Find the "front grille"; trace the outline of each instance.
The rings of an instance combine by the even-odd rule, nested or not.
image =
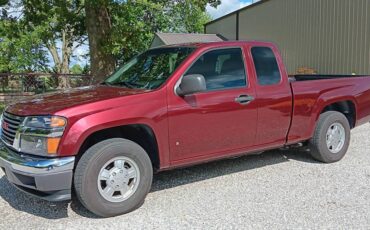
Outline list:
[[[1,126],[2,128],[1,137],[7,144],[12,145],[14,141],[16,133],[20,125],[23,120],[23,118],[15,115],[10,114],[6,112],[4,112],[3,115],[3,120]]]

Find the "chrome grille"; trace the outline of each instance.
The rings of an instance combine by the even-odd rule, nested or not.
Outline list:
[[[1,131],[2,129],[1,136],[2,140],[8,144],[12,146],[15,138],[16,132],[18,129],[20,125],[23,120],[23,118],[15,115],[10,114],[6,112],[4,112],[3,115],[3,120],[1,126]]]

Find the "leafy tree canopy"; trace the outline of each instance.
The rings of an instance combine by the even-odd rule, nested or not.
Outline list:
[[[210,20],[210,16],[205,11],[205,7],[209,1],[203,0],[179,0],[175,1],[155,0],[151,1],[147,0],[138,0],[136,1],[114,1],[109,5],[112,27],[110,39],[107,45],[107,50],[113,53],[119,60],[125,60],[134,54],[148,48],[156,32],[168,32],[191,33],[202,33],[204,29],[203,25]],[[213,5],[217,5],[219,1],[214,0],[210,1]]]
[[[203,24],[209,20],[209,16],[205,11],[207,4],[215,7],[220,4],[220,0],[80,0],[0,0],[1,13],[0,30],[0,72],[45,71],[50,67],[54,72],[63,73],[71,73],[70,60],[75,54],[75,50],[89,38],[90,46],[91,69],[94,74],[99,68],[104,69],[103,74],[110,72],[119,64],[135,54],[148,48],[156,32],[175,32],[194,33],[203,32]]]
[[[38,35],[40,31],[37,30],[33,31],[25,31],[24,28],[25,25],[23,20],[19,20],[19,12],[15,9],[10,9],[11,5],[6,6],[7,1],[2,1],[1,4],[5,6],[2,10],[1,12],[0,21],[0,72],[16,72],[43,71],[46,69],[47,65],[46,51],[42,48],[42,42]]]
[[[112,60],[116,60],[118,64],[125,61],[131,56],[148,48],[153,39],[156,32],[170,32],[199,33],[203,33],[203,24],[210,20],[210,16],[204,11],[208,3],[215,7],[220,4],[220,0],[120,0],[86,0],[85,5],[87,17],[87,30],[89,35],[92,73],[96,77],[101,79],[105,76],[112,72],[116,65],[112,65]]]

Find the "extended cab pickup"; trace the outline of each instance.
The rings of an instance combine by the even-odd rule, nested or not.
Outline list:
[[[312,155],[317,160],[328,163],[339,161],[347,152],[350,140],[350,129],[370,121],[370,76],[288,76],[281,57],[274,44],[262,42],[220,42],[169,46],[149,50],[129,61],[99,85],[43,95],[9,105],[3,113],[0,150],[0,165],[9,181],[23,191],[51,201],[71,199],[72,187],[82,204],[97,215],[105,217],[126,213],[140,207],[151,187],[153,172],[197,164],[203,162],[300,144],[309,148]]]

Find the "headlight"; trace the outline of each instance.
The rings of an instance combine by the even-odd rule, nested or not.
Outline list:
[[[65,118],[56,116],[41,116],[39,117],[26,117],[21,126],[19,130],[19,148],[21,152],[31,154],[45,156],[55,156],[57,152],[61,138],[64,132],[67,122]]]

